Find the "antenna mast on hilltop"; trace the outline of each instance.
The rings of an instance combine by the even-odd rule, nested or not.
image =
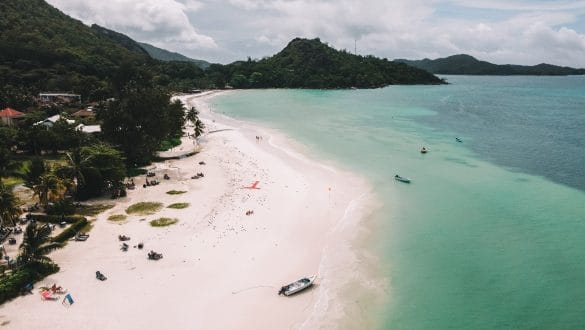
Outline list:
[[[354,55],[357,55],[357,39],[354,39]]]

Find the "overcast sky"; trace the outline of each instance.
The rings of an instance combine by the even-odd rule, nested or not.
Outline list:
[[[97,1],[77,0],[47,0],[53,5],[67,14],[89,24],[94,23],[125,34],[138,41],[144,42],[194,58],[221,63],[227,63],[248,57],[259,58],[272,55],[280,50],[294,37],[319,38],[335,48],[353,50],[356,40],[358,53],[364,55],[372,54],[379,57],[416,59],[441,57],[464,53],[495,63],[528,64],[547,63],[585,68],[585,0],[569,1],[519,0],[278,0],[108,0]]]

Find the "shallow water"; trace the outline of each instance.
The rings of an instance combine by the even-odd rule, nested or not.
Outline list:
[[[390,299],[380,314],[370,316],[381,320],[383,328],[404,329],[457,328],[573,328],[585,326],[585,173],[585,77],[447,77],[452,84],[447,86],[395,86],[374,90],[325,91],[305,90],[270,90],[234,92],[212,99],[217,111],[279,129],[307,146],[313,156],[331,160],[365,176],[372,184],[385,206],[374,215],[380,228],[370,247],[380,255],[384,273],[390,280]],[[399,183],[392,178],[396,173],[413,179],[411,184]],[[425,145],[430,152],[424,155],[418,151]]]

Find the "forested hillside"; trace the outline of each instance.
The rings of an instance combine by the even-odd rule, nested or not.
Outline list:
[[[504,65],[498,65],[484,61],[480,61],[473,57],[465,54],[461,54],[433,60],[428,59],[418,60],[406,60],[402,59],[397,61],[403,62],[412,66],[426,70],[435,74],[472,75],[578,75],[585,74],[585,69],[578,69],[567,67],[563,67],[547,64],[541,64],[533,66],[512,65],[508,64]]]
[[[59,11],[42,0],[1,0],[0,5],[2,16],[0,23],[0,106],[8,105],[19,108],[25,107],[31,103],[31,97],[41,91],[69,91],[81,94],[84,100],[98,100],[110,97],[112,93],[111,79],[121,64],[144,68],[156,85],[164,89],[182,89],[198,84],[205,85],[203,70],[189,63],[163,62],[153,59],[137,43],[122,34],[95,26],[93,29]]]
[[[124,35],[96,25],[90,27],[66,15],[42,0],[1,0],[0,5],[2,16],[0,23],[0,107],[11,106],[22,110],[32,104],[32,97],[43,91],[65,91],[81,94],[83,101],[105,100],[113,95],[116,73],[122,65],[139,69],[155,88],[167,91],[183,91],[195,88],[222,88],[229,86],[240,88],[373,88],[396,84],[439,84],[444,82],[428,72],[404,64],[370,56],[356,56],[344,50],[336,50],[316,39],[294,39],[279,53],[271,57],[259,60],[238,61],[228,65],[212,64],[204,72],[196,63],[185,61],[163,61],[155,59],[139,43]]]
[[[138,44],[145,50],[146,50],[151,57],[163,61],[173,61],[190,62],[194,63],[201,68],[204,69],[208,68],[212,64],[203,60],[193,59],[178,53],[165,50],[146,43],[139,42]]]
[[[269,87],[280,88],[373,88],[396,84],[440,84],[444,82],[432,74],[405,64],[369,56],[360,56],[352,54],[344,50],[336,50],[317,39],[307,39],[295,38],[283,50],[274,56],[257,61],[252,60],[236,62],[226,66],[211,65],[208,70],[210,74],[215,73],[226,78],[228,84],[236,88],[265,88]]]

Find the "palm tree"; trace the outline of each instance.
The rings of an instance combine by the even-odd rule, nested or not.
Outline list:
[[[195,125],[194,132],[196,140],[203,132],[205,127],[205,126],[203,122],[201,120],[197,119],[196,120],[194,123]]]
[[[72,175],[73,180],[75,181],[77,185],[81,185],[85,183],[85,178],[82,169],[87,166],[88,163],[92,157],[92,155],[86,156],[81,153],[81,149],[77,148],[72,152],[66,152],[66,159],[68,164],[67,166]]]
[[[194,125],[198,119],[199,112],[195,107],[191,107],[191,108],[187,113],[185,117],[186,120],[191,121]]]
[[[2,226],[9,225],[14,226],[20,215],[21,211],[19,207],[19,202],[17,198],[14,194],[12,188],[6,187],[0,180],[0,225]]]
[[[30,223],[25,230],[22,244],[20,246],[20,251],[19,255],[20,259],[24,264],[37,263],[52,263],[51,259],[46,256],[49,253],[64,246],[64,243],[52,242],[50,240],[50,235],[52,231],[49,225],[41,225],[37,223]]]
[[[50,202],[54,202],[63,199],[65,194],[67,191],[67,182],[61,179],[52,173],[48,173],[41,176],[38,184],[33,187],[34,195],[38,197],[41,204],[45,206]]]
[[[70,179],[70,182],[65,182],[65,184],[74,187],[74,193],[76,196],[79,186],[83,186],[85,183],[85,177],[82,171],[89,166],[89,163],[93,155],[85,155],[79,147],[71,152],[66,152],[66,157],[67,165],[61,168],[57,171],[60,177],[66,177]]]

